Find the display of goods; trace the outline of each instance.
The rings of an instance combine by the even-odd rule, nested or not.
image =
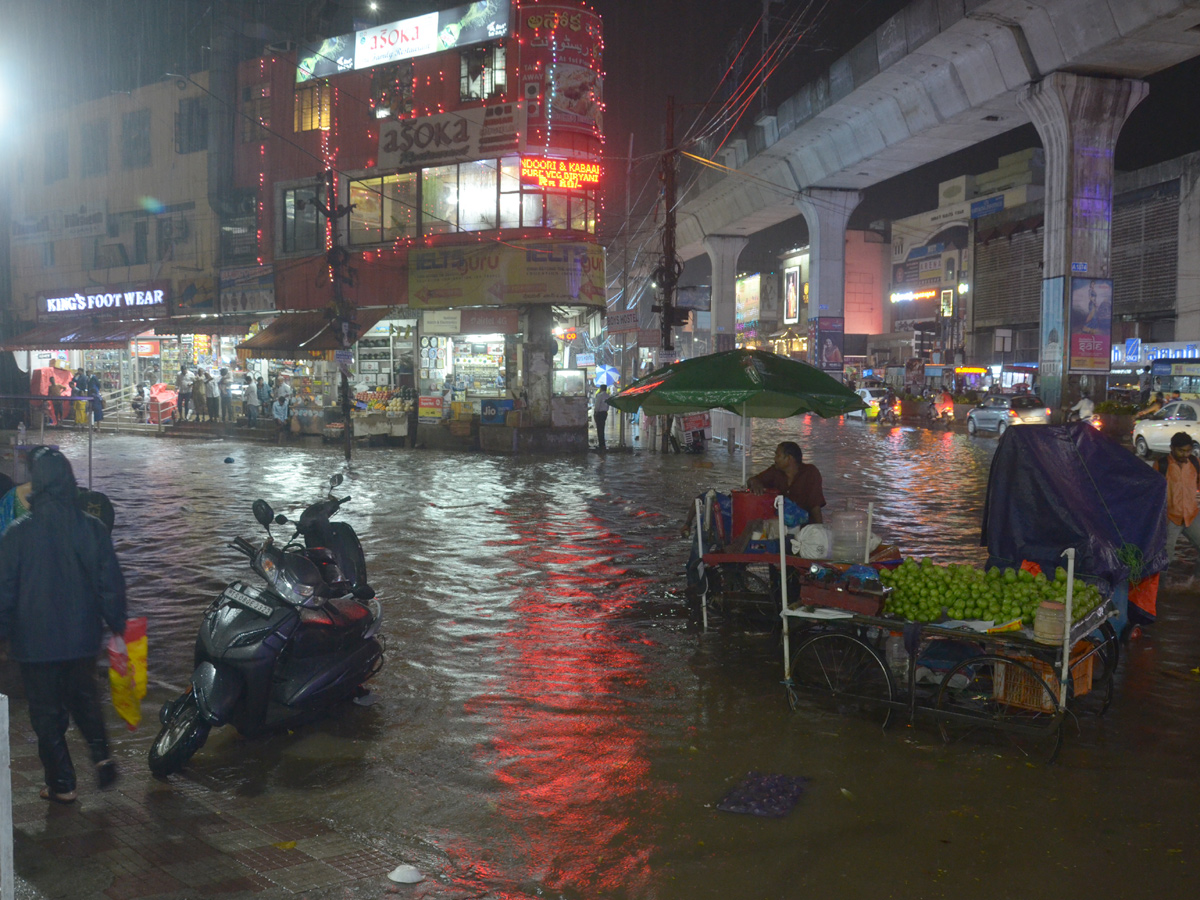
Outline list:
[[[387,402],[386,409],[390,412],[406,412],[411,410],[412,406],[411,402],[403,399],[398,396],[394,396]]]
[[[992,568],[986,571],[967,565],[938,565],[928,558],[919,563],[910,557],[894,570],[883,569],[880,574],[881,582],[893,589],[886,608],[888,613],[918,622],[933,622],[948,616],[953,619],[1008,622],[1020,619],[1025,625],[1031,625],[1038,606],[1045,600],[1065,602],[1067,583],[1066,569],[1059,567],[1051,578],[1025,570]],[[1073,620],[1078,621],[1094,610],[1103,600],[1096,586],[1075,579],[1073,598]]]

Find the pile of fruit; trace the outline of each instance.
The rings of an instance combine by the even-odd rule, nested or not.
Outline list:
[[[407,412],[411,410],[412,406],[411,401],[405,400],[397,396],[393,396],[387,403],[386,408],[390,412]]]
[[[1067,583],[1066,569],[1059,567],[1051,578],[1025,570],[992,568],[986,571],[966,565],[939,565],[926,558],[919,563],[909,557],[896,569],[883,569],[880,574],[882,583],[893,590],[886,603],[885,612],[918,622],[932,622],[944,618],[978,620],[1006,623],[1019,619],[1030,626],[1038,606],[1045,600],[1065,602]],[[1074,621],[1078,621],[1095,609],[1103,600],[1096,586],[1075,579],[1072,611]]]

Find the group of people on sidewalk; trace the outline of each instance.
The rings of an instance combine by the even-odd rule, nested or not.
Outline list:
[[[46,401],[44,410],[51,426],[57,426],[64,422],[72,421],[78,426],[87,426],[89,411],[92,416],[93,427],[104,419],[104,405],[99,377],[96,373],[88,373],[81,367],[66,385],[52,379],[48,390],[52,399]],[[56,400],[55,397],[70,397],[74,400]]]
[[[225,367],[221,367],[215,380],[210,371],[197,367],[193,371],[184,365],[176,379],[179,407],[179,421],[232,423],[235,418],[233,412],[233,374]],[[242,401],[248,427],[257,427],[261,410],[268,407],[277,423],[281,411],[285,425],[290,416],[292,389],[285,374],[279,374],[273,390],[262,377],[244,373]],[[276,409],[282,401],[282,410]]]

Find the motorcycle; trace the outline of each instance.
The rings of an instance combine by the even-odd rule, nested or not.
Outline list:
[[[895,426],[900,424],[898,409],[898,404],[885,405],[881,404],[879,408],[879,412],[875,422],[879,425],[884,425]]]
[[[948,406],[939,409],[936,402],[930,401],[924,413],[924,417],[931,427],[944,427],[947,431],[952,427],[955,420],[953,408]]]
[[[239,580],[232,581],[206,610],[197,640],[190,686],[181,696],[164,704],[159,716],[162,728],[149,750],[149,768],[156,777],[175,773],[204,745],[211,728],[231,724],[244,736],[253,737],[314,719],[341,701],[367,693],[363,685],[382,668],[381,607],[367,580],[365,560],[360,541],[350,524],[329,520],[351,497],[335,498],[331,492],[343,479],[334,475],[326,498],[308,506],[301,514],[291,538],[280,547],[273,538],[270,525],[289,525],[289,520],[260,498],[251,505],[255,518],[268,532],[260,547],[239,536],[227,545],[248,557],[253,570],[267,583],[265,588]]]

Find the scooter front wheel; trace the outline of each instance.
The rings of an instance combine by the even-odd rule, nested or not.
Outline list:
[[[202,717],[194,695],[189,692],[175,704],[149,751],[149,768],[153,775],[161,777],[177,772],[205,743],[211,727]]]

